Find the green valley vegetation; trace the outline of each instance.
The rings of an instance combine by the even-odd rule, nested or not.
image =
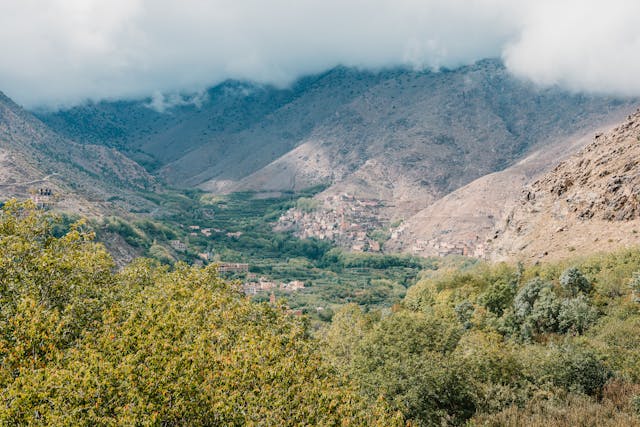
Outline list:
[[[539,265],[467,263],[422,270],[420,279],[392,309],[348,303],[336,308],[335,314],[317,329],[311,328],[308,316],[294,316],[282,300],[272,304],[244,297],[238,284],[221,279],[212,266],[190,266],[180,261],[169,265],[141,257],[120,270],[83,221],[62,226],[59,219],[12,200],[0,210],[0,425],[374,425],[451,426],[554,425],[640,425],[640,302],[640,249],[627,249],[620,252]],[[321,259],[336,268],[394,268],[411,258],[353,255],[329,249]]]
[[[432,426],[464,424],[498,426],[541,425],[564,426],[587,425],[640,425],[640,305],[637,294],[640,265],[640,250],[635,249],[554,264],[530,266],[494,265],[479,264],[466,269],[453,269],[434,272],[409,289],[402,303],[389,314],[374,312],[364,313],[359,306],[349,305],[337,311],[332,322],[320,334],[326,356],[339,370],[359,384],[360,392],[374,402],[380,394],[414,425]]]
[[[358,392],[353,384],[324,360],[303,319],[287,315],[282,307],[248,301],[235,286],[220,279],[213,268],[196,268],[179,262],[171,267],[141,258],[116,273],[113,260],[101,244],[94,243],[83,222],[74,223],[64,235],[54,236],[53,219],[33,209],[32,205],[8,201],[0,213],[0,425],[342,425],[403,426],[402,417],[379,398],[372,401]]]
[[[331,317],[334,310],[347,303],[356,303],[368,309],[392,306],[402,300],[408,287],[416,283],[421,270],[436,269],[441,261],[396,254],[366,253],[349,253],[335,247],[326,240],[297,238],[290,233],[273,231],[274,225],[280,216],[292,207],[307,206],[311,208],[315,202],[310,197],[323,188],[319,187],[300,192],[255,193],[249,192],[215,196],[194,190],[146,194],[147,198],[159,207],[153,212],[139,213],[128,218],[113,216],[91,221],[87,224],[96,232],[98,240],[108,243],[112,235],[117,235],[139,255],[152,258],[167,264],[182,261],[189,264],[227,262],[248,263],[251,275],[275,282],[303,281],[304,289],[289,293],[278,288],[257,293],[256,300],[268,300],[270,291],[285,299],[291,308],[299,309],[325,320]],[[246,275],[225,275],[229,279],[246,280]],[[63,222],[68,225],[78,218],[66,218]]]

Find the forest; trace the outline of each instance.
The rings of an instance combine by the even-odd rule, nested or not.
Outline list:
[[[640,250],[634,249],[538,265],[480,263],[423,270],[417,283],[392,308],[373,308],[351,303],[338,308],[330,321],[312,328],[309,317],[292,316],[282,300],[273,304],[248,299],[236,285],[217,276],[215,266],[166,265],[143,257],[120,269],[82,219],[60,230],[58,217],[34,209],[31,204],[7,201],[0,213],[0,425],[401,425],[424,426],[459,425],[640,425]]]

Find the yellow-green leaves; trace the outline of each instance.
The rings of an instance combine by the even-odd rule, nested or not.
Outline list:
[[[117,273],[107,252],[77,227],[58,239],[49,234],[49,220],[27,204],[8,202],[0,217],[0,425],[192,425],[401,425],[403,421],[382,402],[366,402],[345,379],[335,373],[321,357],[316,343],[310,336],[303,321],[287,315],[283,309],[252,303],[234,286],[219,280],[213,268],[197,269],[179,263],[170,270],[154,262],[139,260]]]

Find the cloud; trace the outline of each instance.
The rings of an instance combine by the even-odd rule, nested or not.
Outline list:
[[[640,2],[633,0],[582,1],[578,0],[539,0],[528,7],[519,37],[504,47],[503,56],[506,65],[513,72],[543,85],[559,85],[573,90],[620,95],[640,95]]]
[[[488,57],[502,57],[514,73],[542,84],[559,84],[572,89],[640,96],[640,84],[636,78],[640,65],[640,27],[634,23],[640,11],[635,0],[583,1],[565,0],[269,0],[87,0],[0,0],[0,90],[27,106],[66,106],[89,100],[153,96],[159,107],[176,101],[159,94],[196,92],[229,78],[244,79],[285,86],[301,75],[322,71],[340,64],[372,69],[400,65],[419,68],[455,67]]]

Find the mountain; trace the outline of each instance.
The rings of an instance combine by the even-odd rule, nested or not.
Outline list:
[[[343,67],[301,79],[287,89],[234,81],[226,82],[198,95],[127,101],[93,103],[55,112],[37,112],[38,117],[50,127],[70,139],[117,148],[166,183],[180,187],[197,187],[214,193],[251,190],[260,191],[294,191],[321,185],[326,189],[317,195],[311,212],[294,211],[282,218],[278,228],[295,231],[298,235],[329,238],[356,249],[372,245],[365,235],[416,215],[440,199],[485,175],[505,170],[537,151],[544,150],[579,132],[589,132],[628,113],[635,100],[569,93],[558,88],[541,88],[513,77],[499,61],[490,59],[457,69],[436,72],[395,69],[372,72]],[[541,168],[531,167],[519,175],[525,179]],[[425,238],[416,225],[413,240]],[[518,188],[512,179],[505,179],[510,188]]]
[[[517,163],[501,171],[486,175],[445,196],[406,220],[403,224],[395,229],[391,239],[384,245],[389,250],[410,252],[417,255],[430,256],[453,254],[465,254],[474,255],[481,258],[488,255],[489,244],[503,226],[506,217],[520,200],[523,187],[536,178],[551,170],[562,160],[577,152],[591,141],[595,130],[590,128],[587,134],[583,134],[584,130],[570,137],[561,139],[533,152]]]
[[[518,202],[505,218],[504,226],[498,232],[490,250],[492,259],[514,259],[536,260],[543,258],[565,258],[575,253],[586,254],[640,244],[640,159],[640,109],[618,126],[605,133],[596,133],[592,142],[545,174],[525,187]]]
[[[283,89],[244,82],[229,81],[217,86],[194,98],[179,98],[163,110],[153,109],[153,99],[94,103],[56,112],[40,111],[36,113],[40,119],[57,132],[70,138],[117,148],[163,178],[169,184],[184,187],[193,187],[214,178],[222,182],[235,182],[262,168],[299,145],[301,140],[312,131],[316,124],[335,114],[336,106],[348,103],[380,79],[380,75],[344,68],[338,68],[326,73],[301,79],[291,87]]]
[[[110,210],[117,206],[130,210],[143,206],[148,203],[136,192],[153,189],[157,181],[140,166],[114,149],[100,145],[80,144],[58,135],[30,113],[21,108],[5,95],[0,92],[0,198],[17,197],[24,198],[42,191],[47,194],[39,199],[55,203],[58,208],[88,214],[94,214]],[[108,201],[118,200],[117,204]]]

